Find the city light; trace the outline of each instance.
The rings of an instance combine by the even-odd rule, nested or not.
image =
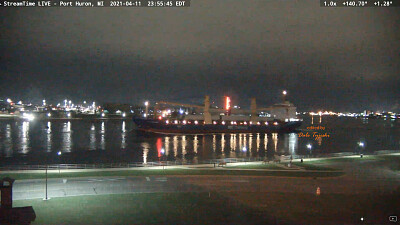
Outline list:
[[[61,151],[57,151],[59,152],[56,154],[60,156],[62,153]]]
[[[23,118],[28,120],[31,121],[35,119],[33,118],[35,118],[33,114],[25,113],[23,114]]]
[[[362,147],[364,147],[364,143],[363,142],[359,142],[359,146]]]
[[[51,117],[51,113],[48,113],[47,116],[50,117]]]
[[[7,100],[7,103],[11,103],[12,101],[9,97]]]
[[[146,100],[144,104],[146,108],[145,109],[144,117],[147,117],[148,115],[148,110],[149,102],[147,101]]]
[[[285,90],[281,93],[283,93],[283,95],[287,95],[287,91]]]
[[[307,144],[307,148],[311,150],[312,149],[312,145],[311,144]]]
[[[226,97],[226,103],[225,108],[226,110],[230,110],[231,106],[230,105],[231,102],[230,97]]]

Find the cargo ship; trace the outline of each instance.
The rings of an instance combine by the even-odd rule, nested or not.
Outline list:
[[[232,108],[230,104],[230,98],[226,97],[225,108],[210,108],[210,103],[209,96],[205,96],[204,106],[175,103],[173,102],[157,102],[154,107],[153,114],[149,114],[148,103],[146,102],[146,110],[142,117],[133,117],[134,126],[137,131],[165,134],[207,134],[230,133],[288,133],[295,132],[297,128],[301,126],[303,120],[296,118],[296,107],[291,103],[284,99],[283,103],[276,104],[267,108],[257,108],[255,98],[251,99],[251,105],[250,110],[241,109],[236,107]],[[180,107],[177,113],[173,117],[170,109],[164,111],[159,109],[164,105],[170,105],[175,107]],[[188,109],[196,109],[200,111],[196,113],[188,113]],[[186,108],[185,112],[182,108]]]

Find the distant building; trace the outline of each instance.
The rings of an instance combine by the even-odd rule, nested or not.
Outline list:
[[[285,119],[296,118],[296,108],[293,104],[288,101],[286,101],[283,103],[274,104],[274,105],[270,107],[270,113],[272,118],[280,120],[285,121]]]

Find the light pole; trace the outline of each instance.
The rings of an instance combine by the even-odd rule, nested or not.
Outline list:
[[[247,151],[247,148],[245,146],[242,148],[243,153],[246,154]],[[245,161],[245,165],[246,165],[246,161]],[[245,155],[245,156],[247,156]],[[245,158],[247,158],[245,157]]]
[[[311,144],[307,144],[307,148],[309,149],[309,159],[311,162],[310,156],[312,149],[312,145]]]
[[[143,104],[145,104],[145,117],[149,116],[148,115],[148,110],[149,102],[147,101]]]
[[[283,102],[287,101],[286,100],[287,91],[285,90],[284,89],[282,93],[283,95]]]
[[[362,151],[365,145],[364,142],[360,141],[358,144],[360,148],[360,158],[363,158],[363,153],[362,152],[364,151]]]
[[[62,152],[61,151],[58,151],[58,153],[57,154],[58,156],[61,156],[62,155]],[[59,174],[60,174],[60,163],[59,163],[58,168],[59,168]],[[59,157],[59,159],[61,158]],[[60,161],[59,161],[60,162]]]
[[[46,162],[45,177],[45,198],[43,200],[47,201],[48,200],[51,198],[48,198],[48,160],[47,151],[46,153]]]
[[[160,157],[164,158],[165,156],[165,152],[164,148],[161,148],[160,153],[161,151],[162,156]],[[163,171],[164,169],[164,163],[162,163],[163,167]]]

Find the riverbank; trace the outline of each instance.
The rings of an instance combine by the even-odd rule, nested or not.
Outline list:
[[[107,168],[85,169],[53,169],[47,171],[48,178],[94,177],[99,176],[142,176],[165,175],[223,175],[252,176],[275,176],[298,177],[332,177],[344,175],[343,168],[343,164],[350,163],[356,163],[369,161],[383,163],[394,171],[400,170],[399,161],[400,163],[400,153],[393,153],[382,155],[349,156],[326,158],[314,158],[302,159],[293,159],[290,168],[288,165],[290,160],[284,160],[280,163],[267,162],[246,162],[228,163],[225,165],[219,165],[218,163],[210,164],[182,165],[168,165],[147,167],[125,168]],[[17,179],[45,179],[46,175],[46,171],[42,169],[40,170],[17,170],[0,171],[0,176],[4,177],[8,176]]]
[[[132,168],[124,170],[106,169],[95,171],[98,175],[88,174],[86,170],[71,173],[62,171],[50,171],[49,176],[65,176],[61,178],[52,178],[48,180],[49,201],[43,201],[45,183],[44,179],[24,180],[16,180],[14,187],[14,200],[14,206],[25,206],[32,205],[37,215],[37,220],[32,224],[212,224],[322,224],[384,224],[388,222],[388,217],[400,211],[400,204],[393,200],[400,198],[400,175],[398,170],[393,170],[386,166],[400,162],[400,155],[382,155],[378,156],[349,157],[303,160],[293,160],[294,167],[287,168],[287,162],[266,164],[262,162],[231,163],[223,167],[213,167],[213,165],[195,165],[170,167]],[[306,174],[322,173],[334,174],[339,172],[347,175],[334,177],[300,176]],[[30,171],[21,174],[25,176],[37,174]],[[40,171],[42,176],[45,171]]]
[[[138,176],[154,176],[158,175],[167,176],[179,175],[188,176],[210,175],[227,176],[276,176],[299,177],[334,177],[343,175],[344,173],[340,171],[332,171],[328,169],[324,170],[324,167],[318,167],[318,170],[298,170],[294,171],[280,167],[277,169],[271,164],[269,169],[264,167],[256,169],[242,168],[240,167],[245,163],[231,163],[237,166],[231,165],[227,167],[213,167],[213,165],[179,166],[164,166],[137,168],[129,168],[123,169],[119,168],[101,169],[87,169],[65,170],[49,170],[47,174],[48,178],[61,178],[84,177],[105,177]],[[32,170],[28,171],[1,171],[0,176],[5,177],[11,177],[18,180],[29,179],[45,179],[46,175],[45,170]],[[261,165],[261,162],[246,163],[250,166],[254,166]]]

